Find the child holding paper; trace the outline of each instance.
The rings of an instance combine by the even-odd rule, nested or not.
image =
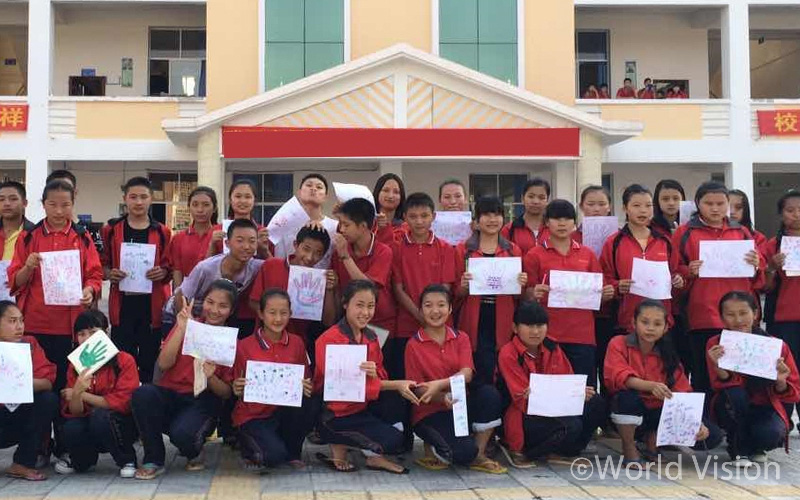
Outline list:
[[[416,384],[409,380],[389,380],[383,365],[383,358],[377,336],[368,326],[374,315],[379,294],[375,284],[368,280],[356,279],[349,282],[343,293],[344,317],[339,323],[326,331],[316,342],[316,364],[314,376],[314,392],[322,397],[326,374],[326,350],[329,345],[367,345],[367,357],[360,367],[366,374],[365,402],[326,402],[318,426],[319,434],[331,447],[331,458],[319,453],[316,457],[334,470],[342,472],[352,472],[357,469],[347,458],[347,447],[359,449],[367,456],[366,465],[369,469],[382,470],[398,474],[408,474],[408,469],[390,460],[385,455],[399,454],[403,446],[403,421],[407,404],[402,397],[417,405],[419,401],[413,390]]]
[[[708,240],[712,241],[727,240],[752,240],[753,236],[748,229],[738,223],[728,219],[728,190],[723,184],[711,181],[702,184],[698,189],[695,196],[698,212],[688,223],[680,226],[673,236],[673,250],[678,252],[680,260],[680,272],[687,283],[686,309],[689,327],[689,336],[693,358],[693,384],[696,390],[706,393],[709,389],[708,371],[706,365],[705,346],[710,338],[720,333],[723,326],[718,310],[715,306],[724,294],[730,291],[740,290],[751,291],[760,289],[764,283],[764,260],[756,248],[745,256],[745,262],[753,267],[753,277],[741,278],[699,278],[700,270],[703,263],[700,259],[700,242]]]
[[[719,368],[719,360],[725,356],[725,349],[720,343],[720,334],[709,339],[707,346],[708,367],[713,395],[711,407],[717,420],[727,433],[728,453],[735,466],[748,467],[752,462],[763,463],[767,461],[766,451],[785,445],[788,453],[789,434],[792,408],[800,399],[800,378],[794,358],[787,344],[783,341],[780,356],[777,361],[777,381],[735,372]],[[746,292],[734,291],[726,294],[720,301],[719,312],[726,329],[756,335],[768,335],[754,324],[757,308],[754,297]]]
[[[228,368],[206,361],[202,365],[202,373],[196,373],[194,357],[182,354],[182,349],[188,322],[192,317],[192,301],[184,306],[178,316],[176,325],[164,341],[157,362],[157,367],[161,375],[155,384],[142,385],[133,393],[132,404],[133,414],[142,439],[144,451],[143,465],[138,468],[135,475],[136,479],[151,480],[164,472],[165,451],[162,434],[167,434],[170,440],[187,459],[186,469],[190,472],[205,469],[202,453],[202,447],[206,437],[212,433],[223,401],[231,396],[230,381],[232,377]],[[234,284],[224,278],[212,282],[202,302],[202,312],[197,321],[216,326],[224,326],[234,309],[238,292]],[[194,396],[195,376],[206,377],[208,389]]]
[[[654,461],[657,455],[656,441],[657,431],[664,400],[671,398],[673,392],[692,392],[692,388],[669,338],[664,336],[668,329],[667,319],[668,313],[662,302],[648,299],[641,302],[634,311],[634,333],[614,337],[610,342],[606,356],[604,369],[605,385],[611,395],[611,420],[616,426],[622,441],[624,464],[644,464],[645,460]],[[716,427],[703,424],[697,434],[697,449],[710,450],[717,446],[722,439]],[[646,448],[641,454],[636,446],[637,431]]]
[[[290,325],[291,305],[289,296],[285,291],[272,288],[264,291],[260,300],[259,317],[262,325],[255,334],[239,341],[233,371],[235,378],[232,383],[233,394],[238,398],[232,416],[233,425],[238,429],[238,440],[247,468],[256,470],[266,467],[273,467],[288,461],[296,467],[302,467],[301,455],[303,440],[313,426],[315,414],[311,410],[310,398],[312,390],[311,374],[304,344],[301,338],[286,329]],[[244,402],[243,397],[247,380],[247,361],[254,361],[295,364],[305,366],[305,377],[302,381],[304,396],[302,408]]]
[[[62,459],[56,462],[55,471],[60,474],[69,474],[86,471],[97,463],[99,453],[107,452],[111,454],[122,478],[133,478],[136,472],[136,455],[133,445],[137,433],[131,410],[131,400],[133,393],[140,385],[135,359],[128,353],[121,351],[93,374],[86,373],[78,374],[73,367],[69,368],[67,387],[61,391],[62,402],[61,411],[65,419],[64,430],[64,443],[70,459]],[[77,345],[81,345],[97,331],[108,331],[108,321],[102,311],[92,310],[83,312],[78,316],[74,328]]]
[[[173,284],[177,288],[200,261],[206,258],[207,252],[213,232],[213,226],[217,224],[218,214],[218,205],[215,190],[205,186],[198,186],[189,194],[188,205],[192,221],[189,227],[173,236],[168,250],[169,266],[172,271]]]
[[[388,173],[381,176],[376,182],[373,192],[373,198],[376,204],[375,234],[378,241],[391,246],[395,240],[399,239],[404,231],[404,215],[406,198],[404,185],[400,177],[392,173]]]
[[[550,234],[542,245],[531,249],[524,257],[523,268],[529,278],[528,296],[546,305],[550,288],[549,283],[550,273],[555,270],[602,273],[602,269],[593,252],[571,238],[575,227],[577,214],[571,203],[565,200],[554,200],[548,206],[545,213],[545,220]],[[547,307],[550,322],[548,328],[550,338],[559,343],[568,358],[575,373],[587,375],[593,387],[596,370],[596,360],[594,312],[590,310]],[[611,284],[603,286],[602,297],[604,303],[613,297],[614,290]]]
[[[523,197],[524,213],[504,226],[501,233],[503,237],[517,245],[524,256],[532,247],[540,245],[547,238],[548,234],[544,218],[544,212],[549,200],[551,192],[550,184],[544,179],[537,177],[527,181],[523,188]]]
[[[411,419],[415,433],[425,442],[425,457],[418,459],[415,463],[429,470],[441,470],[452,464],[469,466],[473,470],[496,474],[505,473],[506,469],[485,454],[487,444],[493,436],[495,428],[501,426],[501,396],[493,385],[485,384],[470,391],[467,400],[469,418],[474,435],[456,436],[454,421],[452,397],[449,393],[451,376],[462,374],[467,384],[472,380],[474,373],[471,344],[467,335],[451,328],[447,325],[452,309],[449,288],[439,284],[431,284],[422,291],[419,301],[424,324],[410,340],[405,353],[405,373],[417,383],[415,392],[419,398],[419,405],[413,406]]]
[[[513,312],[518,297],[510,295],[470,295],[470,281],[474,278],[468,271],[468,260],[478,258],[521,257],[521,251],[514,243],[507,240],[500,235],[504,222],[505,210],[502,201],[495,197],[482,197],[476,202],[474,218],[476,229],[468,240],[458,245],[456,249],[456,277],[459,281],[455,291],[459,309],[457,327],[468,334],[473,351],[476,372],[472,382],[475,387],[485,384],[495,385],[497,370],[497,353],[501,347],[511,340],[511,328]],[[516,277],[523,290],[528,281],[528,274],[522,272]]]
[[[45,440],[49,440],[51,424],[58,411],[58,397],[51,391],[56,377],[56,366],[48,360],[43,349],[34,337],[24,335],[25,327],[22,312],[12,301],[0,301],[0,342],[29,343],[32,360],[34,402],[29,404],[21,404],[11,412],[8,405],[0,405],[0,446],[5,447],[17,445],[12,464],[5,472],[6,476],[31,481],[41,481],[47,478],[43,473],[35,469],[38,455]]]
[[[530,468],[536,465],[531,461],[540,458],[556,461],[579,454],[587,446],[595,430],[606,418],[605,402],[591,386],[587,386],[583,416],[551,417],[527,415],[528,399],[530,392],[530,374],[561,375],[573,375],[572,367],[564,352],[557,343],[548,338],[548,315],[546,310],[535,301],[521,302],[514,314],[513,339],[501,349],[499,356],[499,367],[503,384],[508,393],[509,403],[503,421],[505,446],[501,448],[511,464],[518,468]]]
[[[611,196],[609,192],[605,187],[598,185],[589,185],[581,193],[579,207],[583,217],[602,217],[611,215]],[[571,237],[578,243],[583,243],[582,234],[582,229],[579,225]]]
[[[136,360],[141,380],[146,383],[152,381],[153,370],[161,339],[161,311],[171,292],[170,287],[171,275],[166,251],[171,239],[171,230],[149,216],[152,202],[152,187],[150,181],[143,177],[132,177],[123,187],[123,200],[127,209],[127,214],[119,218],[110,219],[100,232],[104,243],[101,258],[104,270],[104,279],[110,280],[109,313],[112,328],[110,336],[119,349],[132,355]],[[124,243],[147,244],[155,246],[155,259],[152,267],[147,270],[146,278],[152,282],[152,294],[125,292],[120,290],[120,283],[128,274],[127,270],[121,268],[121,252]]]
[[[270,242],[267,228],[256,221],[253,214],[257,195],[255,182],[247,178],[241,178],[233,181],[229,189],[228,196],[229,206],[227,218],[232,220],[243,219],[253,221],[258,227],[258,246],[256,255],[262,259],[271,257],[275,246]],[[221,224],[216,224],[213,228],[213,234],[208,249],[207,258],[223,252],[223,241],[227,235]]]

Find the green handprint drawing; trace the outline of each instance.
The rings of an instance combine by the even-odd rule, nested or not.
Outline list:
[[[97,342],[91,347],[87,344],[80,353],[79,358],[80,363],[86,368],[89,368],[96,364],[104,359],[107,351],[107,346],[101,342]]]

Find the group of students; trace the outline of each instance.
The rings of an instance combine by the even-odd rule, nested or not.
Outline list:
[[[677,224],[684,188],[674,180],[660,181],[653,193],[640,184],[628,186],[621,197],[626,224],[606,241],[599,256],[583,244],[576,208],[568,200],[550,199],[550,185],[541,178],[530,179],[523,189],[523,214],[506,222],[503,201],[489,196],[474,201],[472,235],[454,247],[432,232],[437,206],[425,192],[406,195],[402,179],[390,173],[377,180],[372,201],[357,197],[336,205],[332,218],[323,213],[329,182],[317,172],[303,177],[295,197],[308,216],[308,223],[289,239],[272,242],[266,229],[252,220],[257,190],[249,180],[238,180],[230,187],[227,231],[219,224],[216,192],[200,186],[188,196],[192,225],[176,235],[148,215],[153,191],[147,178],[133,177],[122,188],[127,214],[104,225],[100,255],[84,227],[72,221],[77,181],[68,171],[51,173],[41,198],[47,216],[35,225],[25,219],[26,192],[20,183],[0,183],[1,235],[13,302],[0,301],[0,341],[30,343],[33,363],[34,403],[0,408],[0,443],[18,446],[7,475],[29,480],[46,479],[39,469],[55,454],[58,474],[82,473],[96,464],[99,453],[110,452],[123,478],[152,479],[165,472],[164,433],[186,460],[187,471],[204,469],[203,445],[214,430],[240,449],[244,467],[255,472],[284,463],[301,468],[304,440],[330,444],[330,454],[317,453],[316,458],[338,472],[357,470],[348,452],[361,450],[367,468],[402,474],[409,470],[391,457],[411,451],[415,434],[424,442],[424,454],[415,463],[433,471],[460,464],[486,473],[504,473],[506,468],[493,458],[499,448],[513,467],[529,468],[542,459],[560,463],[584,451],[598,428],[620,434],[626,464],[642,464],[658,453],[655,436],[663,402],[675,392],[697,391],[709,394],[708,414],[697,435],[697,448],[714,449],[726,431],[729,456],[739,467],[766,460],[765,451],[787,444],[794,406],[800,399],[800,380],[794,360],[800,349],[800,312],[796,306],[800,279],[783,271],[782,237],[800,235],[800,191],[788,191],[779,201],[780,232],[770,240],[753,229],[746,195],[714,182],[702,183],[695,195],[697,211],[688,223]],[[721,329],[778,337],[784,340],[776,382],[719,369]],[[299,409],[243,401],[248,360],[304,365],[303,402]],[[531,374],[585,374],[588,380],[583,416],[549,418],[526,414]],[[323,402],[327,345],[367,345],[365,402]],[[77,306],[45,306],[39,252],[79,249],[83,297]],[[203,362],[199,370],[182,348],[189,320],[238,327],[239,339],[233,368]],[[547,307],[553,270],[603,273],[601,311]],[[746,256],[753,278],[700,278],[699,242],[709,240],[754,240],[756,250]],[[521,257],[520,295],[471,295],[468,259]],[[294,320],[288,290],[290,265],[327,269],[322,321]],[[147,272],[152,294],[121,293],[120,247],[123,241],[156,245],[155,266]],[[673,300],[655,301],[631,294],[633,258],[667,262],[672,276]],[[121,353],[92,376],[69,367],[67,354],[98,330],[109,331]],[[456,436],[450,377],[461,374],[466,381],[470,436]],[[611,196],[602,186],[591,186],[582,191],[578,208],[584,217],[611,215]],[[449,179],[439,187],[439,211],[467,211],[469,206],[463,184]],[[109,320],[95,308],[103,279],[110,280]],[[206,389],[195,396],[196,377],[204,377]],[[140,438],[145,455],[139,460],[132,444]],[[759,295],[767,295],[763,312]],[[382,346],[380,331],[389,335]]]
[[[617,90],[616,99],[688,99],[689,96],[682,85],[677,83],[672,85],[665,91],[662,89],[657,89],[653,83],[651,78],[645,78],[643,87],[637,90],[631,78],[625,78],[623,86]],[[596,85],[591,83],[586,89],[582,97],[585,99],[611,99],[611,95],[607,84]]]

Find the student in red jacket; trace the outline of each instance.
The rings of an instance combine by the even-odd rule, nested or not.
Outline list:
[[[469,420],[474,434],[460,437],[456,436],[453,412],[453,399],[450,393],[450,377],[463,374],[466,384],[470,384],[475,371],[472,358],[472,349],[467,335],[451,328],[447,325],[452,309],[449,289],[442,284],[432,284],[423,289],[419,301],[424,324],[409,342],[405,355],[406,374],[418,384],[415,390],[420,404],[412,407],[412,422],[415,433],[425,442],[425,457],[418,459],[415,463],[429,470],[442,470],[451,464],[464,465],[476,471],[498,474],[507,472],[506,468],[486,456],[485,449],[494,434],[494,429],[500,426],[502,410],[500,394],[494,386],[486,384],[470,389],[467,398]]]
[[[457,327],[468,334],[473,349],[476,372],[472,385],[494,384],[496,377],[497,354],[500,348],[511,340],[511,330],[513,311],[519,296],[505,295],[470,295],[470,281],[474,278],[468,271],[468,259],[504,257],[522,257],[521,252],[515,244],[502,237],[500,233],[503,227],[505,210],[501,199],[494,197],[482,197],[475,204],[475,221],[476,229],[473,234],[466,242],[459,244],[456,250],[456,277],[461,281],[456,289],[455,295],[460,303],[460,310],[458,314]],[[517,278],[523,290],[528,282],[528,276],[524,270]]]
[[[571,238],[577,217],[575,209],[570,202],[563,200],[554,200],[547,207],[545,219],[550,235],[543,245],[532,249],[526,254],[523,263],[523,270],[528,274],[530,286],[528,296],[546,305],[548,297],[550,273],[555,270],[602,273],[602,269],[597,258],[591,250]],[[546,308],[550,319],[549,330],[550,338],[559,343],[569,359],[575,373],[587,375],[593,386],[596,369],[596,344],[594,312],[589,310]],[[603,287],[603,300],[608,301],[613,297],[614,289],[610,284]]]
[[[213,234],[213,226],[217,224],[218,214],[218,205],[215,190],[205,186],[198,186],[189,195],[188,204],[192,222],[188,228],[174,235],[170,243],[168,251],[169,267],[172,271],[172,279],[175,288],[179,287],[185,277],[189,275],[198,262],[206,258],[211,238]]]
[[[8,405],[0,405],[0,447],[4,448],[17,445],[11,466],[5,470],[5,476],[32,481],[41,481],[47,478],[44,474],[36,469],[37,455],[41,455],[43,441],[50,438],[51,425],[58,411],[58,397],[52,390],[56,375],[56,366],[50,362],[34,337],[24,335],[25,327],[22,312],[12,301],[0,301],[0,341],[12,343],[29,343],[32,359],[34,402],[29,404],[20,404],[13,412],[9,410]]]
[[[258,246],[256,256],[262,260],[272,256],[275,246],[270,242],[267,228],[263,225],[256,222],[253,214],[257,197],[257,189],[255,184],[251,179],[241,178],[234,181],[229,188],[228,197],[228,207],[227,219],[233,220],[240,219],[252,220],[258,226]],[[213,232],[206,257],[210,257],[218,254],[223,253],[223,241],[227,236],[221,223],[213,226]]]
[[[673,249],[679,253],[681,273],[687,281],[687,314],[689,326],[689,336],[693,358],[693,384],[696,390],[706,393],[709,389],[708,372],[706,366],[705,346],[709,338],[719,334],[724,325],[715,306],[726,292],[737,290],[757,291],[764,285],[764,272],[765,264],[758,250],[750,251],[745,260],[749,264],[753,266],[753,278],[699,278],[699,272],[703,263],[699,258],[699,250],[700,242],[706,240],[753,240],[752,235],[748,229],[727,218],[728,204],[728,190],[724,185],[712,181],[701,184],[694,197],[699,211],[687,224],[681,226],[673,236]]]
[[[663,179],[658,182],[655,188],[654,195],[654,210],[653,225],[665,234],[673,234],[679,225],[680,203],[686,199],[684,188],[678,181],[670,179]]]
[[[170,285],[171,275],[166,251],[171,238],[171,230],[149,216],[152,201],[152,187],[150,181],[143,177],[132,177],[123,187],[123,200],[127,208],[127,215],[111,220],[100,230],[104,244],[101,257],[105,278],[111,282],[109,301],[109,311],[112,339],[119,349],[134,356],[143,382],[152,382],[153,369],[161,339],[161,310],[171,294]],[[155,245],[155,259],[153,267],[147,271],[146,278],[152,282],[152,294],[122,292],[119,283],[128,275],[121,267],[121,251],[123,243],[146,244]]]
[[[100,453],[109,452],[120,469],[120,478],[133,478],[136,471],[136,455],[133,445],[137,433],[131,412],[131,400],[133,392],[139,387],[140,383],[135,359],[128,353],[121,351],[93,374],[84,373],[78,374],[72,366],[69,370],[67,387],[61,391],[62,403],[62,414],[65,418],[64,431],[64,441],[70,460],[58,460],[54,470],[60,474],[83,472],[96,465]],[[104,314],[96,309],[79,314],[74,327],[76,344],[81,345],[99,330],[108,331],[109,323]]]
[[[451,178],[442,182],[439,187],[439,208],[443,211],[469,211],[469,203],[466,196],[466,190],[464,185],[459,179]]]
[[[650,78],[645,78],[644,82],[644,87],[637,91],[637,99],[656,99],[656,90]]]
[[[325,402],[318,426],[319,434],[331,447],[331,458],[319,452],[316,457],[335,471],[351,472],[357,469],[347,458],[348,447],[362,450],[366,457],[366,468],[407,475],[408,469],[390,460],[385,455],[398,454],[403,446],[403,419],[407,412],[405,399],[414,404],[420,403],[413,391],[416,382],[408,380],[389,380],[383,365],[383,358],[377,336],[369,327],[375,311],[379,295],[376,285],[368,280],[356,279],[349,282],[343,292],[344,318],[318,338],[315,345],[317,362],[314,374],[314,393],[322,397],[326,373],[326,351],[328,345],[367,345],[367,360],[360,364],[360,369],[366,372],[365,402]]]
[[[616,96],[617,99],[635,99],[637,92],[633,85],[633,81],[629,78],[624,78],[624,86],[617,91]]]
[[[532,460],[546,457],[549,461],[560,462],[562,457],[573,457],[585,449],[597,428],[606,418],[605,402],[595,391],[591,385],[586,387],[586,399],[582,416],[564,417],[547,417],[527,415],[528,400],[530,393],[530,374],[561,375],[573,374],[572,366],[564,353],[557,343],[547,338],[548,326],[548,316],[546,310],[535,301],[528,301],[520,303],[514,314],[514,338],[500,350],[499,367],[510,403],[503,419],[505,446],[501,448],[511,464],[518,468],[529,468],[535,466]]]
[[[72,328],[77,317],[84,309],[89,308],[100,294],[103,275],[102,266],[92,238],[83,226],[77,225],[72,221],[75,189],[71,184],[58,180],[48,183],[44,189],[42,200],[46,216],[32,229],[21,234],[17,241],[14,257],[8,271],[9,285],[26,319],[26,332],[36,338],[50,361],[56,364],[57,374],[53,389],[57,394],[66,384],[67,357],[72,349]],[[82,296],[78,304],[67,306],[45,305],[44,292],[40,268],[41,252],[58,251],[78,250],[80,255]]]
[[[373,197],[376,204],[376,214],[374,230],[378,241],[390,246],[401,237],[406,228],[404,222],[405,202],[406,198],[404,185],[401,178],[392,172],[381,176],[376,182],[373,192]]]
[[[649,299],[640,303],[634,312],[635,332],[613,338],[609,345],[605,361],[605,384],[611,395],[611,420],[616,426],[621,437],[624,458],[623,464],[643,464],[642,455],[648,461],[654,461],[658,452],[656,446],[656,435],[664,400],[671,398],[673,392],[692,392],[692,388],[680,364],[677,354],[665,334],[668,329],[666,307],[659,301]],[[722,439],[717,427],[703,423],[698,431],[696,448],[710,450],[717,446]],[[635,436],[638,430],[642,432],[645,449],[640,453],[636,446]]]
[[[262,326],[252,335],[239,341],[233,371],[235,378],[232,382],[233,394],[238,398],[233,411],[232,420],[239,433],[238,441],[246,467],[251,470],[260,470],[266,467],[274,467],[287,461],[297,467],[302,467],[301,452],[304,439],[313,426],[314,418],[309,399],[312,393],[311,373],[303,339],[287,330],[290,325],[291,305],[289,295],[283,290],[272,288],[263,291],[260,302],[259,317]],[[306,367],[303,382],[303,407],[280,407],[273,405],[244,402],[243,396],[248,377],[247,372],[248,361],[296,364]]]
[[[578,207],[580,209],[582,217],[608,216],[611,215],[611,195],[605,187],[598,185],[590,185],[582,190]],[[572,239],[583,245],[582,232],[582,226],[579,225],[572,235]]]
[[[544,213],[550,197],[551,191],[550,184],[545,180],[538,177],[527,181],[523,189],[523,197],[524,213],[503,227],[501,234],[504,238],[516,244],[524,256],[532,247],[541,245],[548,235],[547,227],[544,222]]]
[[[406,201],[405,214],[408,228],[393,246],[393,283],[394,295],[398,305],[397,325],[396,330],[384,347],[387,371],[392,378],[404,378],[405,348],[409,339],[415,335],[424,322],[419,300],[426,285],[439,284],[450,290],[454,288],[456,277],[454,247],[437,237],[431,229],[435,216],[434,201],[426,193],[412,193]]]
[[[707,346],[708,370],[714,394],[711,407],[717,420],[727,433],[728,453],[735,466],[746,467],[754,463],[767,463],[766,451],[785,445],[788,453],[789,434],[792,408],[800,399],[800,376],[789,346],[783,341],[780,356],[777,361],[777,379],[773,380],[743,374],[719,368],[719,360],[725,356],[725,349],[720,343],[720,334],[709,339]],[[720,301],[719,311],[726,329],[756,335],[769,335],[757,326],[756,318],[757,308],[756,300],[749,292],[734,291],[726,294]]]
[[[207,361],[202,364],[202,375],[195,373],[194,358],[181,352],[193,305],[191,301],[184,306],[177,318],[176,325],[164,341],[156,364],[161,374],[156,383],[143,385],[134,392],[132,399],[132,411],[143,443],[144,453],[142,464],[136,471],[135,479],[150,480],[164,473],[165,449],[162,434],[167,434],[182,456],[187,458],[186,471],[199,471],[205,468],[202,450],[205,439],[212,433],[223,402],[230,397],[232,376],[229,368]],[[212,283],[203,299],[201,316],[195,320],[214,326],[225,326],[233,312],[237,296],[236,286],[228,280],[220,279]],[[207,380],[207,389],[198,395],[194,396],[195,376],[204,376]]]

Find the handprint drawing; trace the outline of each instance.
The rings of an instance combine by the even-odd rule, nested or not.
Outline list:
[[[320,303],[324,300],[324,279],[320,278],[315,278],[311,272],[303,272],[300,277],[293,280],[293,284],[297,291],[297,299],[300,306],[313,306]]]
[[[107,346],[101,342],[98,342],[90,346],[88,341],[85,345],[81,351],[78,359],[84,368],[89,368],[100,362],[104,359],[107,352]]]

